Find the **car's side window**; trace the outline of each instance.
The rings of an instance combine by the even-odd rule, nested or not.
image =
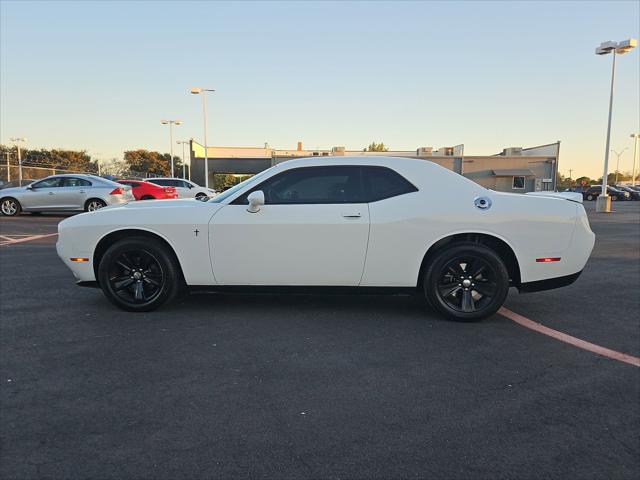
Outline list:
[[[288,170],[266,180],[255,187],[234,201],[233,204],[246,204],[248,195],[253,191],[262,190],[265,196],[265,204],[327,204],[360,203],[364,201],[364,195],[360,167],[354,166],[328,166],[326,167],[304,167]]]
[[[176,186],[172,184],[170,180],[156,179],[151,182],[162,186]]]
[[[176,181],[177,185],[175,185],[184,188],[191,188],[191,185],[187,182],[182,180],[178,180]]]
[[[366,189],[367,202],[373,202],[409,193],[418,191],[418,189],[401,175],[390,168],[378,166],[364,166],[363,170]]]
[[[61,187],[62,182],[62,178],[60,177],[55,177],[53,178],[49,178],[32,184],[32,188],[36,189],[39,188],[54,188]]]
[[[91,186],[92,184],[88,180],[77,178],[69,177],[65,177],[64,180],[63,186],[66,187],[82,187]]]

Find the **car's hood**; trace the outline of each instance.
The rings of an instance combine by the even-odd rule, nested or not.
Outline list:
[[[0,189],[0,196],[6,196],[12,194],[20,193],[26,191],[26,187],[22,186],[24,187],[11,187]]]
[[[193,198],[179,198],[181,199],[169,200],[140,200],[128,203],[119,207],[125,210],[135,210],[151,208],[195,208],[200,207],[205,203]]]

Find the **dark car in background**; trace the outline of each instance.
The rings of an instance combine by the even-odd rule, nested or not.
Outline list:
[[[631,200],[631,196],[629,192],[625,192],[611,186],[607,186],[607,192],[610,197],[612,201],[625,200]],[[583,199],[590,201],[594,200],[601,194],[602,190],[602,186],[592,186],[583,192]]]
[[[617,186],[617,185],[614,187],[621,191],[629,193],[631,200],[640,200],[640,192],[638,189],[628,186]]]

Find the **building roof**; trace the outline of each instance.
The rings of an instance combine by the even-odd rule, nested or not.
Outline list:
[[[503,169],[501,170],[493,170],[493,176],[497,177],[520,176],[536,176],[531,170],[527,169]]]

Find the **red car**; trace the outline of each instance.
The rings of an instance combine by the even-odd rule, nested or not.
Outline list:
[[[176,199],[178,196],[175,187],[165,187],[150,182],[138,180],[130,180],[127,179],[123,180],[117,180],[118,183],[132,187],[132,192],[136,200],[168,199]]]

